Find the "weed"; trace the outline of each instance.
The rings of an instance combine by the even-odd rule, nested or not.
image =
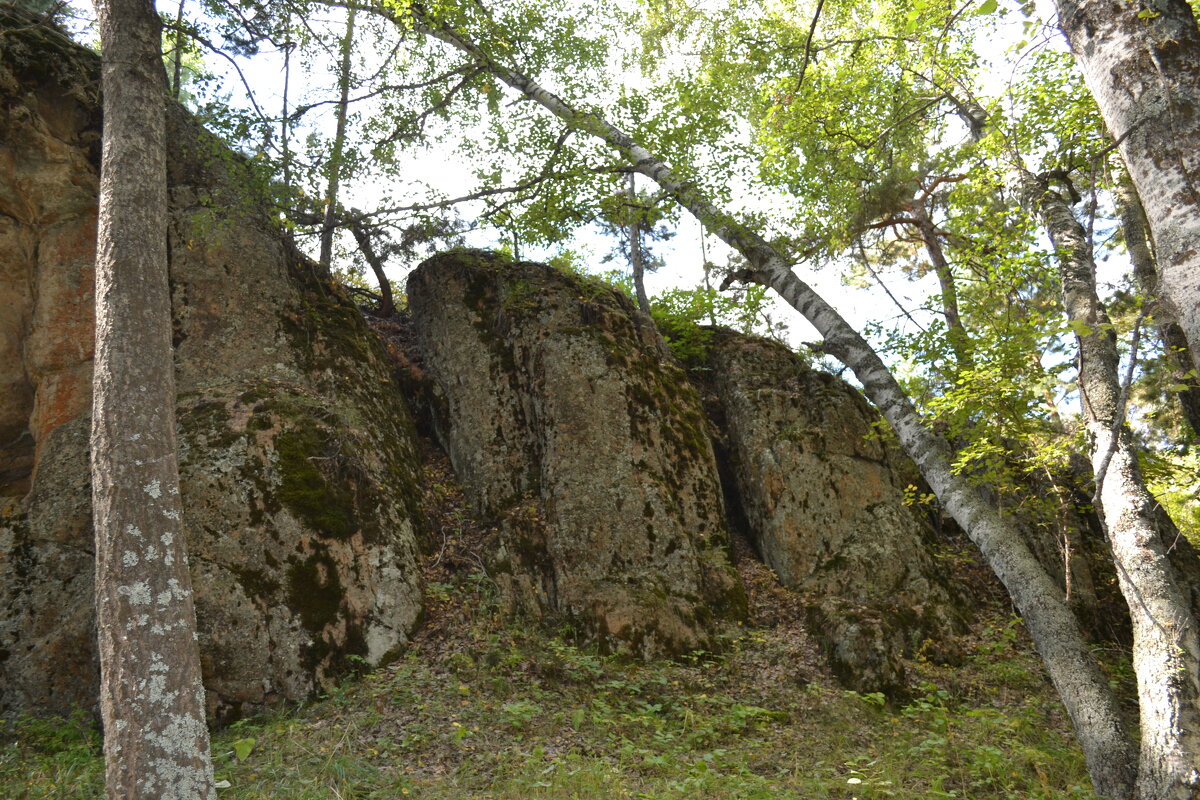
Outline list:
[[[785,627],[743,630],[721,655],[701,654],[676,662],[636,663],[606,655],[496,613],[487,582],[459,574],[427,585],[436,617],[398,661],[341,685],[320,702],[277,716],[242,721],[214,735],[213,754],[222,800],[382,798],[524,800],[676,800],[721,799],[1016,798],[1055,800],[1091,797],[1082,757],[1072,741],[1068,722],[1020,626],[999,612],[976,628],[971,655],[956,669],[916,659],[908,665],[917,689],[908,702],[889,704],[881,694],[839,691],[806,658],[803,641]],[[103,770],[99,736],[86,717],[67,720],[21,720],[0,730],[0,797],[72,800],[102,796]],[[1121,683],[1129,665],[1118,661],[1111,674]]]

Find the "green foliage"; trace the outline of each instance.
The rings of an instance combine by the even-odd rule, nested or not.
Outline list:
[[[254,737],[249,737],[236,740],[231,745],[237,762],[243,762],[247,760],[253,752],[257,741]]]
[[[1143,451],[1141,464],[1148,486],[1158,501],[1165,508],[1176,525],[1195,547],[1200,548],[1200,484],[1196,481],[1200,472],[1200,451],[1194,448],[1186,451]]]
[[[728,295],[706,288],[669,290],[651,299],[651,313],[660,331],[675,354],[684,364],[695,365],[701,364],[706,356],[708,343],[713,333],[711,326],[729,327],[744,333],[775,337],[781,336],[785,327],[771,320],[766,312],[770,302],[769,290],[761,286],[751,286]]]
[[[104,794],[104,771],[101,737],[92,720],[79,711],[69,719],[37,719],[25,717],[0,725],[0,796],[18,798],[68,800],[91,800]]]

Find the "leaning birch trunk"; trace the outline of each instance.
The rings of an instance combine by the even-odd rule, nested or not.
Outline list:
[[[1133,661],[1138,684],[1141,736],[1137,789],[1141,800],[1169,800],[1195,797],[1200,788],[1200,628],[1179,583],[1156,522],[1155,499],[1147,489],[1138,467],[1136,447],[1124,420],[1119,379],[1119,357],[1111,324],[1097,293],[1091,242],[1065,200],[1028,172],[1020,175],[1022,195],[1028,207],[1040,216],[1054,246],[1059,265],[1065,311],[1076,332],[1079,349],[1079,383],[1083,420],[1090,440],[1091,458],[1097,484],[1098,511],[1116,562],[1120,588],[1129,606],[1134,638]]]
[[[1188,339],[1193,365],[1200,369],[1200,29],[1186,0],[1159,0],[1150,4],[1121,0],[1056,0],[1062,27],[1110,131],[1115,139],[1146,210],[1157,253],[1163,296]]]
[[[786,260],[761,236],[739,224],[728,214],[715,206],[694,183],[682,181],[664,162],[598,114],[579,111],[513,67],[499,63],[461,33],[441,26],[425,11],[414,4],[416,30],[447,43],[476,60],[483,69],[578,130],[597,137],[621,153],[638,172],[650,178],[699,220],[705,229],[737,250],[751,266],[743,278],[771,287],[814,325],[824,338],[824,349],[847,364],[895,431],[906,450],[945,507],[975,543],[1006,588],[1022,616],[1075,727],[1098,796],[1119,800],[1132,797],[1136,753],[1120,719],[1115,699],[1093,658],[1075,619],[1058,588],[1009,523],[988,502],[982,492],[952,470],[952,451],[944,439],[930,430],[877,354],[822,298],[794,274]]]
[[[114,0],[96,3],[101,29],[104,123],[95,286],[96,335],[91,449],[96,560],[96,604],[108,797],[124,800],[215,799],[198,650],[178,484],[171,309],[168,286],[165,109],[168,91],[160,51],[161,24],[151,1]]]

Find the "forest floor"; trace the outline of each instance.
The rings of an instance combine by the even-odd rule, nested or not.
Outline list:
[[[951,558],[953,569],[982,602],[974,626],[961,640],[962,663],[950,668],[917,657],[908,662],[911,692],[903,701],[839,689],[800,623],[795,599],[740,542],[735,553],[751,599],[752,619],[729,634],[723,653],[648,664],[603,655],[503,613],[478,553],[487,532],[471,522],[465,501],[444,457],[427,444],[425,505],[440,540],[426,543],[427,619],[411,648],[399,661],[347,681],[324,699],[276,714],[242,721],[214,734],[213,751],[220,798],[499,800],[533,800],[865,798],[1084,798],[1093,796],[1067,719],[1019,621],[993,580],[966,549]],[[0,728],[0,798],[98,798],[104,794],[100,736],[89,718],[22,721]],[[1127,658],[1111,674],[1123,693],[1132,691]]]

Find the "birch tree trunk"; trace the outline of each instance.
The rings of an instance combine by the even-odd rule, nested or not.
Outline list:
[[[91,449],[96,560],[96,602],[107,793],[113,800],[211,800],[215,797],[181,509],[175,435],[175,399],[167,254],[167,204],[164,115],[168,89],[161,57],[161,25],[152,1],[113,0],[96,4],[101,29],[104,121],[96,270],[96,337]]]
[[[1163,297],[1188,339],[1193,365],[1200,369],[1200,30],[1187,0],[1153,0],[1144,3],[1125,0],[1056,0],[1060,23],[1110,131],[1116,140],[1147,214],[1158,259]]]
[[[968,534],[1007,589],[1022,616],[1075,727],[1098,796],[1115,800],[1132,797],[1136,756],[1108,684],[1095,663],[1076,620],[1056,585],[1010,524],[993,507],[982,492],[952,470],[952,452],[946,441],[929,429],[877,354],[842,317],[794,273],[784,257],[757,233],[736,222],[732,216],[714,205],[695,183],[682,180],[662,160],[598,114],[578,110],[512,66],[499,62],[459,31],[443,27],[420,6],[413,5],[416,30],[439,39],[473,58],[483,69],[578,130],[596,137],[621,153],[638,172],[650,178],[699,220],[705,229],[739,251],[751,267],[737,277],[771,287],[814,325],[824,338],[824,348],[852,369],[872,401],[894,428],[902,444],[949,513]]]
[[[1027,205],[1041,217],[1056,251],[1066,313],[1075,330],[1079,347],[1079,383],[1083,420],[1088,433],[1099,502],[1097,509],[1115,558],[1120,588],[1129,606],[1134,638],[1133,661],[1138,684],[1141,736],[1137,789],[1141,800],[1169,800],[1195,797],[1200,787],[1200,629],[1170,561],[1156,519],[1155,502],[1140,473],[1132,434],[1124,423],[1116,339],[1096,288],[1091,241],[1064,199],[1028,173],[1021,174],[1021,190]]]

